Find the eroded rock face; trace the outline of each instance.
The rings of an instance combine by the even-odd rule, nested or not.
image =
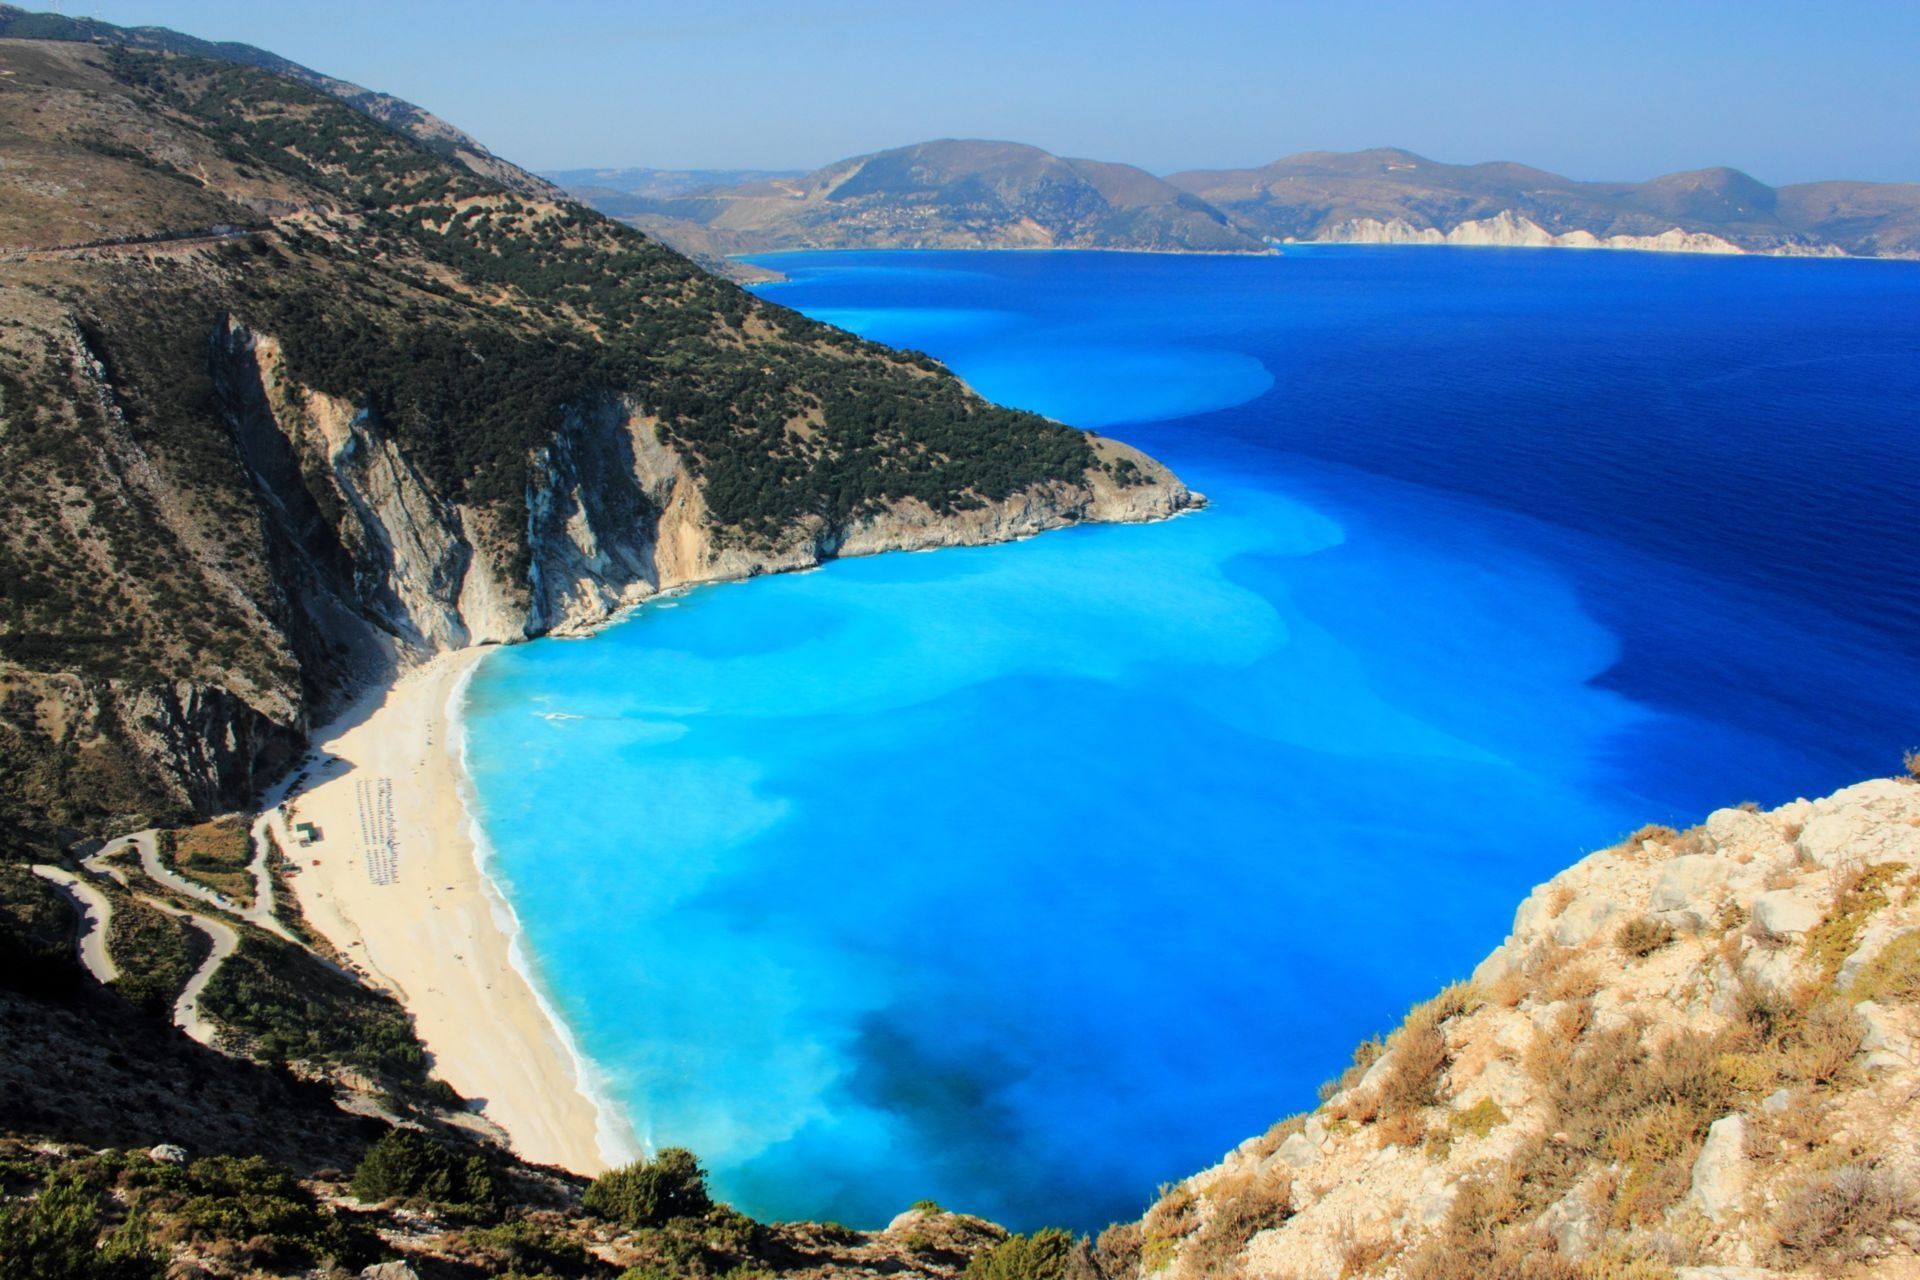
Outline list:
[[[1260,1176],[1289,1178],[1289,1212],[1279,1224],[1251,1232],[1234,1264],[1243,1276],[1335,1276],[1364,1254],[1377,1274],[1398,1275],[1422,1250],[1469,1251],[1484,1235],[1485,1206],[1509,1204],[1503,1178],[1549,1178],[1531,1214],[1504,1224],[1521,1251],[1646,1259],[1658,1273],[1713,1277],[1828,1275],[1853,1256],[1920,1269],[1920,1230],[1889,1223],[1844,1244],[1786,1245],[1805,1181],[1843,1166],[1860,1185],[1920,1191],[1920,1006],[1896,997],[1856,997],[1851,988],[1896,939],[1920,929],[1920,782],[1880,780],[1771,810],[1724,809],[1686,833],[1651,828],[1619,846],[1588,856],[1534,890],[1516,910],[1512,934],[1477,968],[1470,992],[1451,991],[1413,1016],[1364,1071],[1352,1071],[1313,1114],[1241,1146],[1175,1191],[1196,1198],[1203,1223]],[[1200,1280],[1221,1246],[1194,1234],[1174,1243],[1163,1280]],[[1580,1099],[1638,1098],[1636,1111],[1595,1128]],[[1695,1066],[1665,1077],[1651,1066],[1670,1050]],[[1403,1074],[1422,1061],[1432,1067],[1423,1094]],[[1792,1028],[1770,1041],[1764,1025],[1783,1017]]]
[[[1728,1115],[1714,1122],[1693,1165],[1689,1193],[1689,1203],[1711,1222],[1723,1222],[1736,1208],[1745,1189],[1747,1126],[1741,1115]]]

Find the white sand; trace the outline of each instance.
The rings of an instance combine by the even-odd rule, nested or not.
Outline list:
[[[322,839],[302,848],[276,814],[273,833],[300,867],[292,882],[307,919],[373,981],[393,991],[413,1014],[437,1075],[477,1103],[526,1159],[591,1175],[630,1155],[632,1143],[589,1096],[581,1062],[531,984],[514,963],[514,917],[477,864],[469,815],[462,800],[458,726],[448,713],[483,651],[470,649],[445,655],[407,674],[392,689],[374,692],[311,738],[320,763],[293,791],[292,820],[317,824]],[[391,780],[392,832],[397,852],[389,878],[382,856],[367,857],[362,811],[376,808],[381,779]]]

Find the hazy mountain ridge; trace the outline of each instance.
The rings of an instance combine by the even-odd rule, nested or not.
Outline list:
[[[1062,158],[1024,144],[962,140],[941,140],[857,157],[805,174],[650,198],[640,206],[627,197],[612,201],[576,187],[575,193],[670,241],[728,254],[799,248],[1095,248],[1209,252],[1259,252],[1264,247],[1209,204],[1133,166]]]
[[[1718,237],[1744,252],[1838,251],[1857,256],[1912,256],[1920,253],[1920,184],[1816,183],[1772,188],[1737,170],[1721,167],[1671,174],[1640,183],[1586,182],[1513,163],[1448,165],[1396,148],[1350,153],[1302,152],[1257,169],[1189,171],[1170,175],[1167,182],[1213,202],[1243,227],[1274,241],[1340,239],[1343,225],[1367,219],[1447,232],[1463,224],[1513,214],[1555,235],[1584,231],[1601,240],[1611,236],[1655,237],[1672,230]]]
[[[1181,252],[1254,251],[1289,242],[1390,242],[1637,248],[1683,251],[1920,257],[1920,184],[1825,182],[1772,188],[1732,168],[1716,168],[1665,175],[1642,183],[1584,182],[1512,162],[1452,166],[1399,149],[1301,153],[1252,170],[1189,170],[1160,179],[1129,166],[1060,158],[1019,144],[946,140],[848,159],[799,177],[706,186],[657,187],[639,194],[568,183],[575,196],[706,258],[798,248],[1103,248]]]

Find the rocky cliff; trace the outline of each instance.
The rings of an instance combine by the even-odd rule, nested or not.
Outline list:
[[[1742,1280],[1920,1273],[1920,856],[1920,781],[1873,781],[1773,810],[1724,809],[1686,833],[1655,827],[1582,860],[1538,888],[1518,907],[1511,935],[1464,982],[1417,1009],[1390,1037],[1364,1045],[1315,1111],[1290,1118],[1164,1194],[1142,1221],[1109,1230],[1100,1248],[1110,1275],[1336,1277]]]
[[[834,556],[1015,537],[1082,520],[1159,518],[1197,501],[1167,470],[1124,446],[982,401],[930,358],[883,349],[743,293],[647,238],[578,206],[530,192],[306,83],[251,66],[64,42],[0,40],[0,242],[15,252],[0,292],[0,485],[12,511],[0,547],[0,815],[89,827],[240,807],[304,733],[316,706],[436,652],[587,627],[662,589],[811,565]]]

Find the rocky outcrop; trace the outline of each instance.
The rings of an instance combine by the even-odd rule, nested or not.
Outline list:
[[[1717,235],[1687,231],[1677,226],[1656,235],[1615,234],[1602,237],[1582,228],[1557,234],[1510,210],[1504,210],[1492,217],[1459,222],[1447,228],[1415,225],[1403,219],[1356,218],[1340,222],[1312,239],[1325,243],[1437,245],[1496,247],[1542,247],[1632,250],[1684,253],[1739,254],[1751,252]],[[1761,251],[1776,254],[1806,255],[1817,252],[1795,246]],[[1840,256],[1838,249],[1826,249],[1821,256]]]
[[[1722,809],[1687,833],[1654,827],[1584,859],[1535,889],[1516,911],[1512,934],[1461,984],[1419,1009],[1382,1045],[1365,1046],[1319,1108],[1244,1144],[1216,1167],[1175,1186],[1141,1223],[1102,1237],[1110,1275],[1381,1276],[1832,1276],[1920,1271],[1920,1063],[1920,781],[1884,779],[1772,810]],[[1284,1197],[1248,1190],[1279,1178]]]
[[[1202,502],[1160,464],[1116,440],[1094,440],[1095,464],[1079,483],[1048,484],[993,502],[941,512],[910,498],[838,525],[811,516],[770,544],[745,539],[713,521],[688,461],[661,440],[658,424],[627,398],[607,396],[570,416],[533,458],[526,500],[527,582],[517,585],[500,537],[487,538],[476,512],[438,499],[373,416],[359,407],[291,382],[277,340],[228,324],[216,340],[230,422],[261,495],[275,513],[288,555],[299,559],[313,592],[301,598],[310,622],[333,644],[368,647],[370,621],[401,666],[451,649],[589,628],[649,596],[684,586],[805,568],[834,557],[1004,541],[1083,521],[1141,521],[1163,518]]]

